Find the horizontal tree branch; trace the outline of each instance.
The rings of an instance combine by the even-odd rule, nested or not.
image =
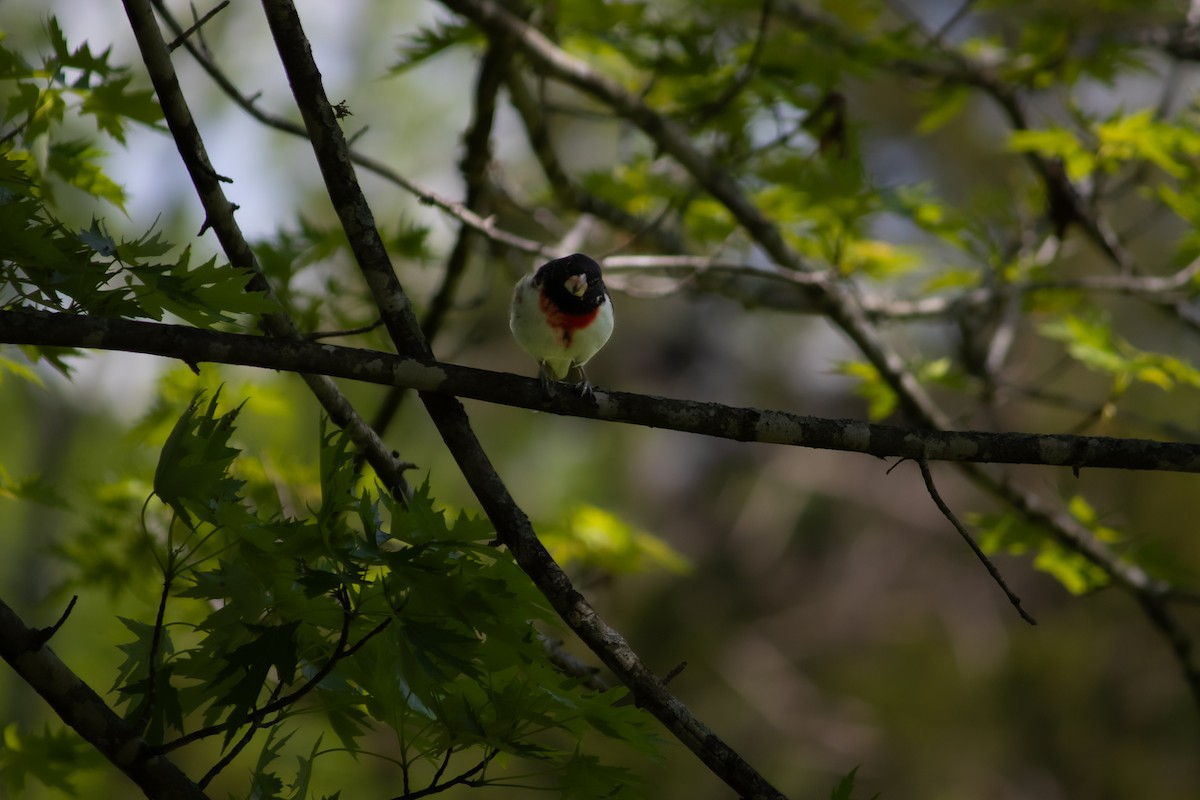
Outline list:
[[[226,363],[329,376],[433,392],[562,415],[682,431],[729,439],[934,461],[1046,465],[1058,467],[1200,472],[1200,444],[1095,436],[916,429],[758,409],[597,389],[593,399],[579,397],[566,390],[547,397],[537,380],[480,369],[400,357],[382,352],[320,343],[200,330],[178,325],[39,312],[0,311],[0,343],[72,347],[144,353],[195,362]]]

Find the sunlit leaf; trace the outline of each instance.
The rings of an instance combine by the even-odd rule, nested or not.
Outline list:
[[[569,515],[564,527],[544,526],[538,534],[558,563],[594,567],[612,574],[640,573],[652,569],[664,569],[674,572],[685,572],[688,568],[688,562],[663,540],[643,531],[638,530],[612,513],[596,507],[584,505],[576,508]]]

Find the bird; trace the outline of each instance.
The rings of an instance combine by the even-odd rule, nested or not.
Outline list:
[[[614,329],[613,304],[604,284],[600,265],[587,255],[576,253],[546,263],[516,282],[511,305],[510,328],[519,345],[539,362],[539,377],[547,394],[554,395],[554,381],[563,381],[574,368],[580,379],[574,388],[582,396],[592,396],[593,390],[582,367],[607,343]]]

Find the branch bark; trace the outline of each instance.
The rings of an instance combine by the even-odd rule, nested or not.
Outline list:
[[[193,363],[223,363],[329,376],[466,398],[560,415],[660,428],[735,440],[861,453],[876,456],[978,464],[991,463],[1041,465],[1077,470],[1099,468],[1200,473],[1200,444],[1098,436],[915,429],[844,419],[830,419],[786,412],[635,394],[597,388],[592,400],[565,391],[549,398],[536,379],[369,350],[294,340],[281,341],[259,336],[208,331],[178,325],[38,312],[0,311],[0,341],[15,344],[91,348],[152,354]]]
[[[45,644],[46,636],[44,631],[28,627],[12,608],[0,599],[0,655],[26,683],[45,699],[61,719],[126,775],[149,797],[185,800],[207,800],[207,795],[171,761],[157,754],[132,726],[116,714],[93,689],[82,680]]]

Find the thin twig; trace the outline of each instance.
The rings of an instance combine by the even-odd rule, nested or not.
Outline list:
[[[230,4],[231,0],[223,0],[215,7],[195,21],[192,25],[178,34],[167,46],[168,50],[173,52],[189,37]]]
[[[471,786],[480,785],[479,780],[470,780],[477,774],[486,768],[491,761],[499,754],[499,750],[493,749],[486,753],[479,763],[461,773],[457,776],[443,783],[439,784],[435,781],[424,789],[408,792],[391,799],[395,800],[415,800],[442,792],[451,787],[458,785],[466,785]]]
[[[377,329],[383,325],[382,320],[377,320],[371,324],[345,330],[329,331],[321,331],[310,333],[305,337],[311,341],[317,341],[329,338],[337,338],[354,336],[369,333]]]
[[[464,137],[464,153],[460,161],[460,169],[466,188],[463,207],[473,213],[486,217],[489,205],[487,175],[491,160],[491,139],[497,100],[505,65],[511,58],[511,44],[496,42],[489,47],[480,64],[476,81],[473,118]],[[427,341],[434,341],[451,308],[462,277],[466,270],[478,232],[469,225],[460,225],[454,246],[446,260],[441,282],[429,303],[421,322],[421,330]],[[371,420],[372,427],[383,436],[399,412],[408,391],[400,387],[392,387],[385,395]]]
[[[162,592],[161,590],[148,657],[146,695],[142,712],[133,724],[140,731],[144,733],[151,721],[157,698],[157,677],[158,655],[161,644],[165,615],[170,589],[174,575],[174,553],[168,553],[168,569],[164,570]]]
[[[557,155],[546,115],[554,110],[543,98],[535,97],[513,60],[505,71],[506,84],[511,102],[521,119],[528,142],[554,195],[562,205],[603,220],[612,227],[649,239],[658,249],[668,253],[681,253],[686,251],[686,245],[678,232],[663,227],[661,223],[674,204],[670,203],[656,219],[647,220],[585,190],[578,181],[571,177]]]
[[[430,782],[430,786],[436,786],[444,774],[451,760],[454,751],[454,747],[448,747],[445,752],[441,762]]]
[[[931,41],[939,45],[941,45],[943,39],[957,24],[963,20],[970,11],[976,0],[963,0],[953,13],[932,34]]]
[[[697,129],[722,113],[725,109],[746,87],[758,69],[765,43],[772,12],[773,0],[763,0],[759,20],[755,41],[750,55],[733,80],[718,97],[704,106],[697,118],[691,122]]]
[[[916,458],[923,480],[930,495],[939,510],[953,526],[984,566],[992,578],[1001,589],[1022,619],[1031,625],[1037,625],[1036,621],[1022,606],[1020,598],[1010,589],[997,568],[987,555],[976,543],[967,530],[942,498],[935,485],[926,458]]]
[[[59,630],[64,625],[74,608],[78,600],[78,595],[73,595],[58,619],[54,624],[46,628],[38,629],[35,639],[39,647],[44,646]]]

